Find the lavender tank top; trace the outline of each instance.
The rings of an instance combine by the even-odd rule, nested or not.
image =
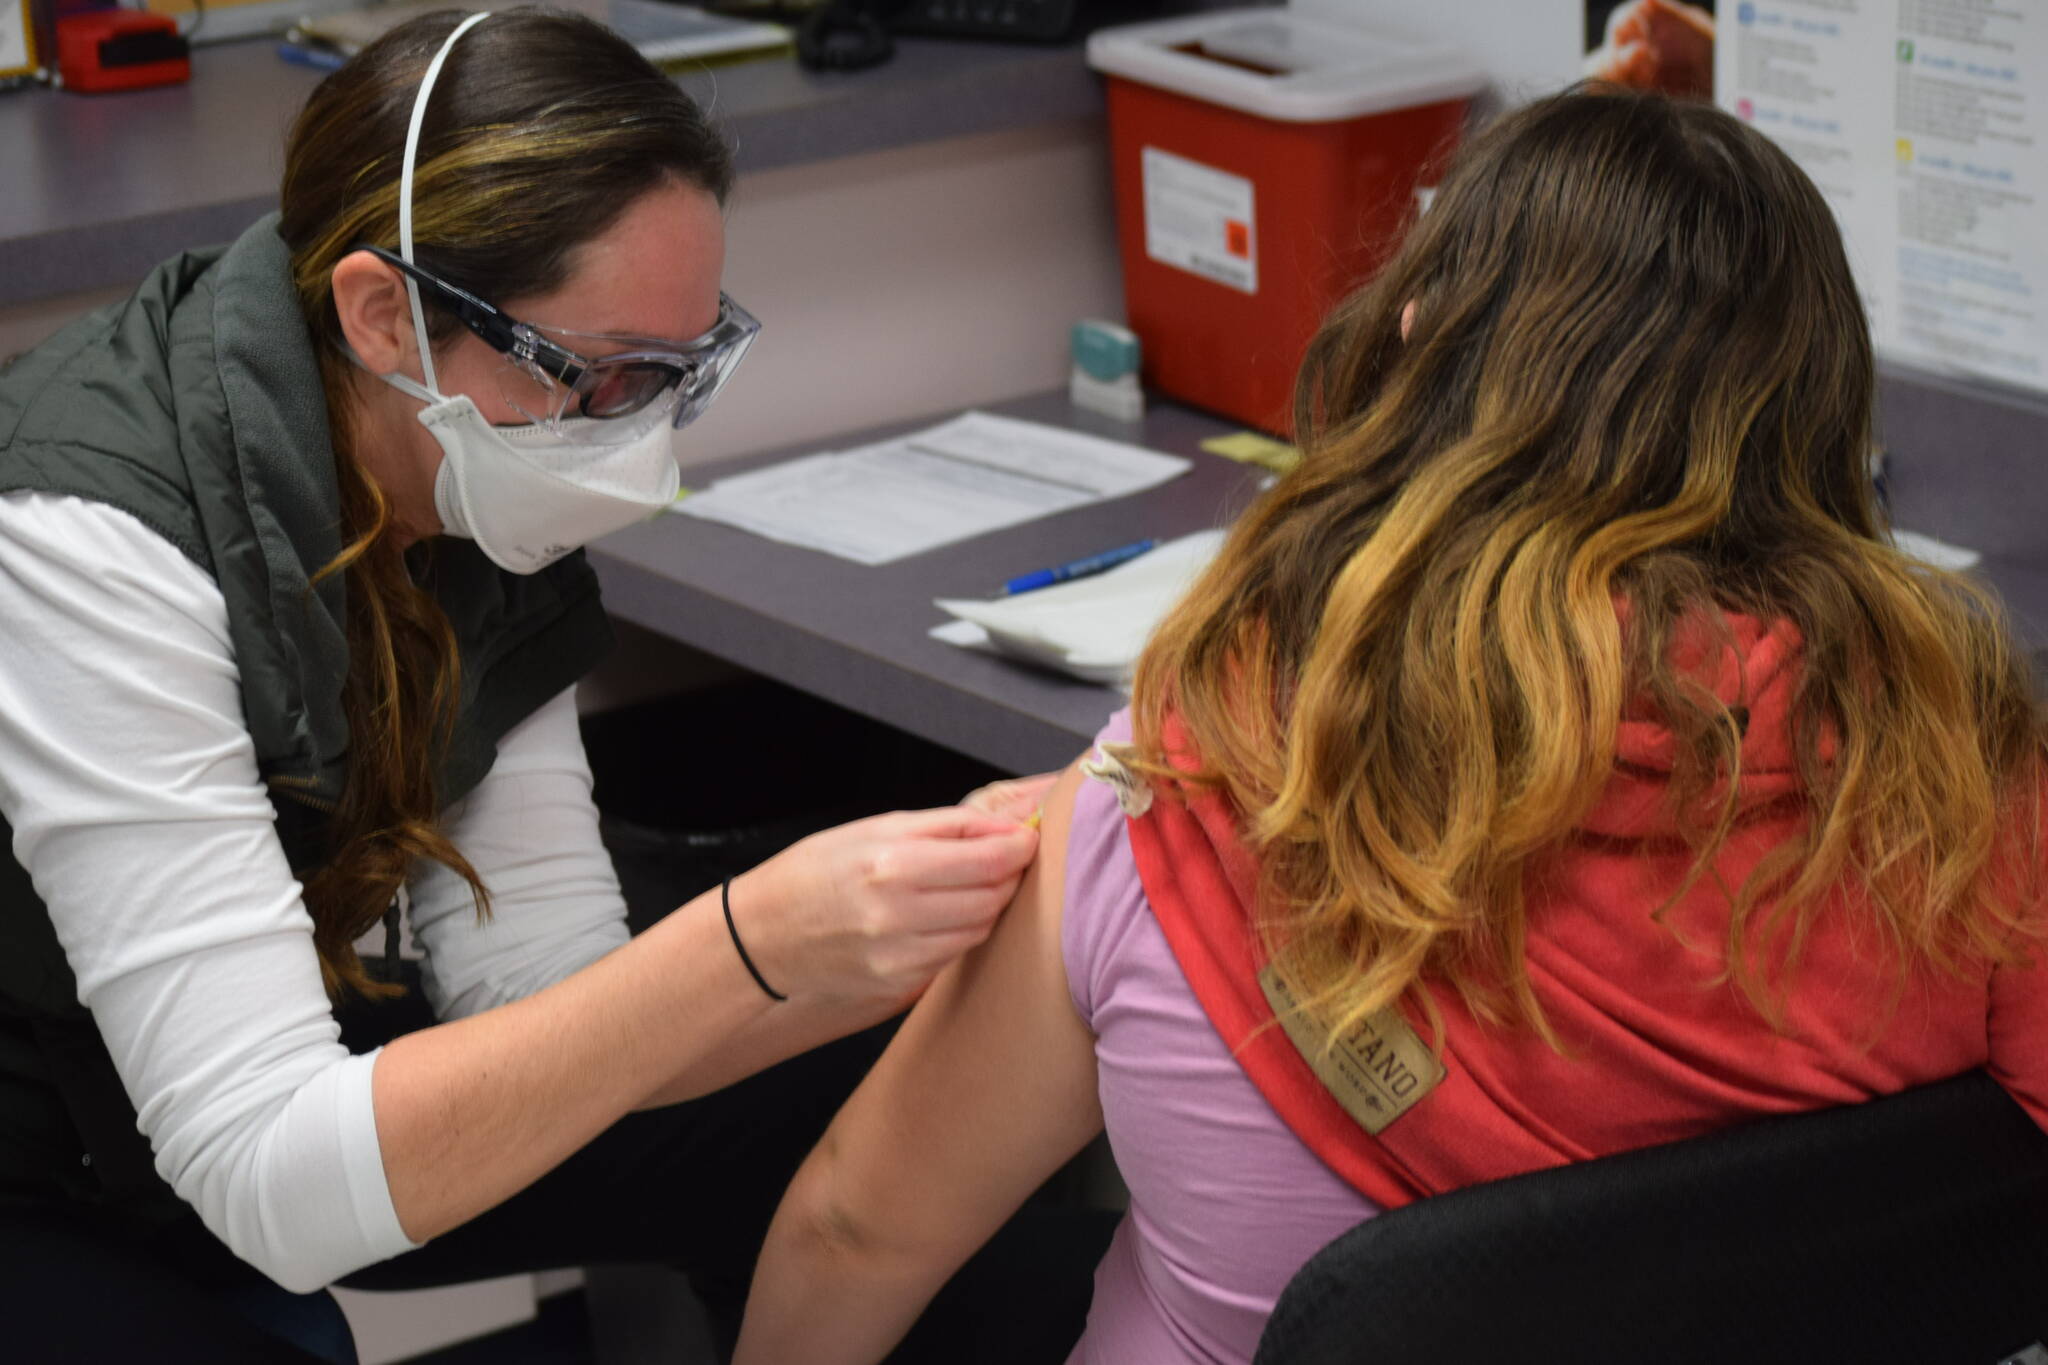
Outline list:
[[[1089,780],[1077,792],[1067,855],[1062,947],[1069,988],[1078,1014],[1094,1033],[1101,1103],[1110,1145],[1131,1194],[1131,1206],[1098,1270],[1088,1325],[1068,1365],[1247,1365],[1281,1289],[1310,1255],[1378,1209],[1324,1165],[1278,1118],[1226,1050],[1185,979],[1145,897],[1114,791],[1104,782]],[[1129,713],[1119,712],[1098,737],[1098,743],[1129,740]]]

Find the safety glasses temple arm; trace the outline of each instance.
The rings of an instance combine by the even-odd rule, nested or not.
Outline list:
[[[548,341],[492,305],[386,249],[366,244],[362,248],[435,292],[436,300],[476,335],[501,353],[537,363],[562,384],[574,384],[585,370],[580,356]]]

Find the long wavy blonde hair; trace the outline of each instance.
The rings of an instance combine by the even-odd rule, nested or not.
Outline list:
[[[1270,950],[1338,1032],[1412,992],[1435,1015],[1424,981],[1452,988],[1479,1017],[1548,1029],[1525,970],[1526,880],[1578,827],[1611,778],[1624,705],[1653,705],[1677,740],[1672,799],[1694,855],[1693,881],[1709,873],[1735,819],[1743,714],[1673,671],[1669,648],[1679,626],[1735,611],[1795,625],[1805,644],[1792,721],[1808,820],[1729,894],[1726,971],[1771,1019],[1808,927],[1846,882],[1904,960],[1950,969],[2002,957],[2027,900],[2010,873],[2032,875],[2042,737],[2025,665],[1985,592],[1893,549],[1870,482],[1874,372],[1866,322],[1830,209],[1786,155],[1738,121],[1701,103],[1583,90],[1506,115],[1466,148],[1396,259],[1332,317],[1309,350],[1296,400],[1303,463],[1239,522],[1218,560],[1163,626],[1136,671],[1136,752],[1154,773],[1168,772],[1162,727],[1176,713],[1202,765],[1193,781],[1227,794],[1266,873],[1259,928]]]

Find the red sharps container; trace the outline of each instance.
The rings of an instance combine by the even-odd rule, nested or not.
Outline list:
[[[1128,321],[1143,343],[1145,380],[1164,394],[1274,432],[1285,432],[1293,383],[1305,346],[1332,306],[1366,279],[1391,252],[1413,214],[1417,188],[1430,184],[1464,126],[1469,101],[1486,83],[1478,67],[1455,50],[1277,10],[1248,8],[1102,30],[1088,42],[1089,63],[1108,75],[1108,112]]]

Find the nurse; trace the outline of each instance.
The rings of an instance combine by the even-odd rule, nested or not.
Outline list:
[[[280,211],[230,245],[166,262],[124,303],[86,318],[0,372],[0,807],[13,856],[0,859],[0,1239],[18,1258],[0,1277],[12,1341],[134,1341],[127,1358],[167,1359],[170,1341],[229,1360],[265,1287],[245,1267],[302,1293],[396,1256],[373,1283],[422,1283],[604,1259],[668,1260],[740,1290],[781,1184],[854,1079],[822,1063],[773,1104],[718,1099],[650,1115],[891,1015],[989,927],[1034,851],[1035,835],[1003,815],[960,808],[878,817],[814,836],[629,940],[577,730],[572,688],[609,643],[585,542],[658,512],[679,490],[671,441],[732,375],[758,326],[720,287],[730,154],[689,99],[604,27],[557,12],[432,15],[399,28],[321,83],[290,132]],[[425,958],[425,992],[440,1023],[354,1057],[339,1044],[335,1003],[380,992],[351,946],[404,897]]]

